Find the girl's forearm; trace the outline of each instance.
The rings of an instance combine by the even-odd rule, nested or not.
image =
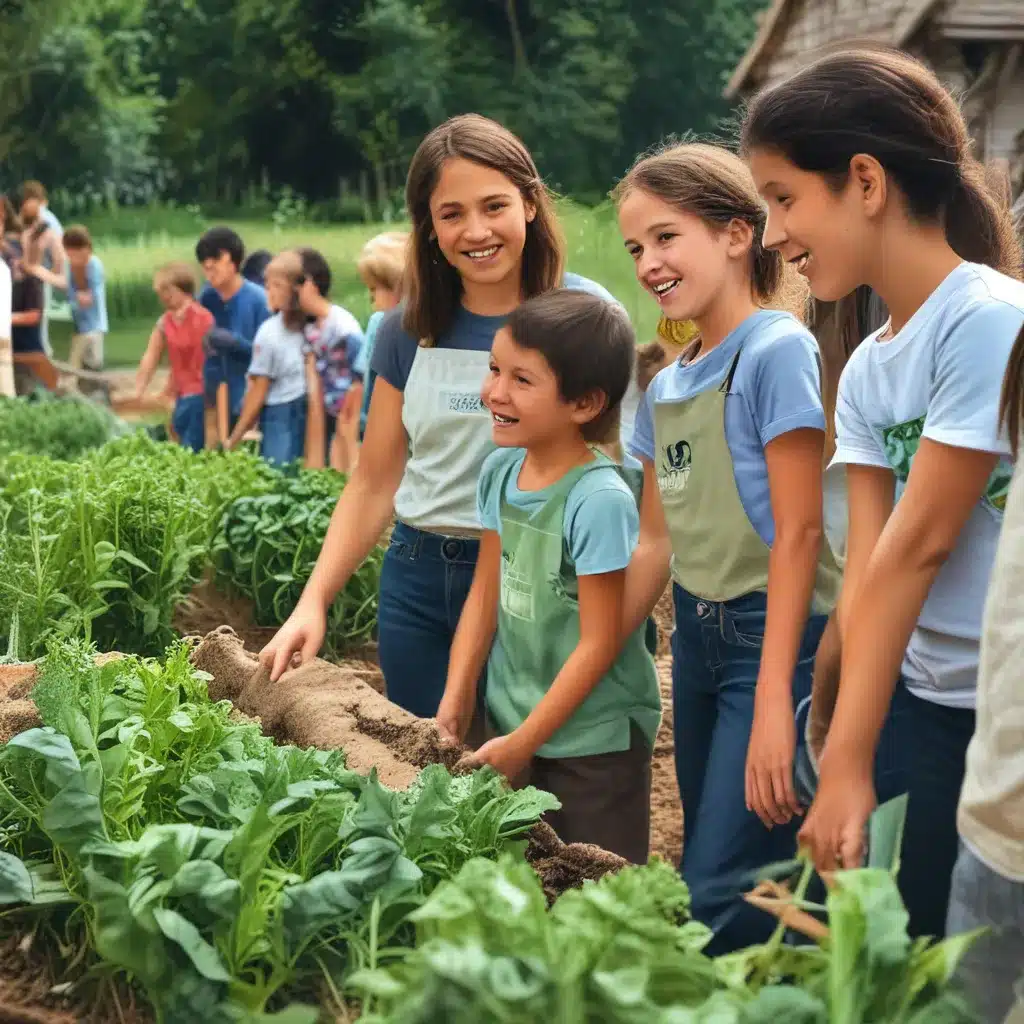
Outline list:
[[[808,732],[808,741],[815,757],[820,757],[834,712],[839,687],[841,650],[837,613],[833,612],[826,625],[817,650],[814,665]]]
[[[617,639],[599,638],[583,638],[562,667],[550,688],[519,728],[524,740],[534,750],[539,749],[568,721],[611,667],[621,647]]]
[[[623,603],[623,636],[627,637],[640,628],[663,595],[670,579],[671,542],[667,536],[639,544],[626,570]]]
[[[237,444],[258,420],[265,403],[265,391],[258,389],[250,389],[245,395],[242,409],[229,439],[231,445]]]
[[[884,535],[869,561],[859,585],[851,597],[842,635],[841,684],[822,760],[838,760],[857,769],[870,770],[878,740],[899,675],[905,650],[940,565],[927,558],[917,558],[912,551],[901,551]]]
[[[42,315],[41,310],[30,310],[28,311],[18,312],[12,313],[11,320],[12,326],[35,326],[41,322]]]
[[[400,477],[394,481],[394,487],[373,487],[358,466],[342,492],[333,513],[319,558],[303,593],[303,600],[315,600],[327,608],[381,538],[393,517],[394,496]]]
[[[792,701],[792,683],[813,592],[822,540],[822,531],[819,524],[803,524],[788,530],[778,525],[769,557],[766,621],[758,681],[758,688],[767,688],[772,695],[781,700]]]

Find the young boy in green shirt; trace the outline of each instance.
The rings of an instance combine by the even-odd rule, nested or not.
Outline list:
[[[622,628],[625,572],[639,535],[639,470],[618,465],[591,447],[617,409],[630,380],[636,340],[625,311],[598,296],[561,289],[524,301],[495,336],[481,398],[491,415],[496,449],[484,463],[477,490],[478,511],[483,530],[474,580],[454,638],[445,693],[436,718],[443,736],[462,742],[476,707],[476,687],[487,662],[486,708],[493,737],[475,752],[474,761],[494,767],[516,785],[530,783],[555,794],[563,806],[548,819],[564,841],[593,843],[641,864],[648,858],[651,753],[661,714],[657,675],[641,629],[626,637]]]

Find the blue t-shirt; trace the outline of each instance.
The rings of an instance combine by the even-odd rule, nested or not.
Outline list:
[[[384,314],[379,327],[370,364],[371,369],[398,390],[404,391],[420,342],[402,327],[403,305]],[[495,334],[505,323],[507,316],[485,316],[473,313],[460,306],[456,312],[452,325],[437,341],[437,347],[481,351],[490,351]],[[565,288],[589,292],[612,302],[617,300],[602,286],[580,275],[565,273],[563,281]]]
[[[639,538],[639,511],[632,491],[612,465],[587,472],[574,486],[566,498],[563,532],[566,548],[575,566],[577,575],[595,575],[624,569],[629,563]],[[486,458],[477,484],[477,513],[483,529],[501,533],[501,505],[500,480],[509,472],[505,498],[509,504],[530,514],[536,513],[549,499],[554,486],[534,491],[523,491],[518,486],[518,477],[527,451],[520,448],[498,448]]]
[[[357,354],[353,367],[353,371],[364,378],[364,389],[360,414],[360,439],[365,429],[373,387],[377,374],[370,367],[372,355],[375,347],[377,331],[385,315],[381,310],[372,314],[368,322],[364,338],[364,343]]]
[[[215,392],[218,384],[226,379],[228,383],[232,413],[236,416],[240,409],[252,352],[252,345],[259,327],[270,315],[265,292],[260,286],[246,280],[236,294],[226,301],[209,284],[202,289],[198,301],[211,312],[217,326],[231,331],[238,343],[237,351],[213,353],[207,356],[204,367],[204,379],[209,392]]]
[[[305,340],[302,332],[289,330],[284,323],[282,315],[278,313],[263,323],[257,332],[253,347],[253,352],[248,375],[267,377],[270,383],[266,399],[266,405],[278,405],[293,401],[306,393],[304,349]]]
[[[78,291],[70,263],[67,268],[67,297],[76,332],[82,334],[94,332],[108,333],[108,323],[105,298],[105,277],[102,263],[97,256],[92,255],[87,263],[85,272],[86,288],[92,295],[92,304],[86,308],[80,305],[78,299]]]
[[[704,357],[687,364],[676,361],[656,375],[637,411],[633,436],[626,448],[636,457],[656,462],[653,416],[655,403],[682,401],[720,384],[735,357],[741,352],[725,407],[725,432],[738,493],[749,520],[767,546],[774,542],[774,528],[764,447],[778,436],[800,428],[826,429],[821,393],[819,352],[813,335],[789,314],[765,309],[750,316]]]

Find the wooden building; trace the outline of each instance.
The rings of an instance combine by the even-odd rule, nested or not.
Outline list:
[[[820,48],[843,40],[872,39],[898,46],[927,62],[961,100],[981,160],[1001,163],[1008,171],[1014,196],[1024,194],[1024,0],[773,0],[761,16],[757,36],[732,75],[724,92],[735,101],[794,71]]]

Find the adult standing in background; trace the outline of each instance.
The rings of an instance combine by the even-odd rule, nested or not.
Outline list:
[[[28,180],[22,184],[20,192],[21,205],[20,212],[23,231],[22,247],[25,252],[31,247],[38,253],[41,266],[63,280],[65,273],[65,254],[62,241],[63,231],[61,223],[49,208],[46,188],[37,180]],[[52,357],[52,349],[49,343],[47,314],[50,304],[52,289],[50,282],[44,281],[43,316],[40,326],[40,337],[47,356]]]

